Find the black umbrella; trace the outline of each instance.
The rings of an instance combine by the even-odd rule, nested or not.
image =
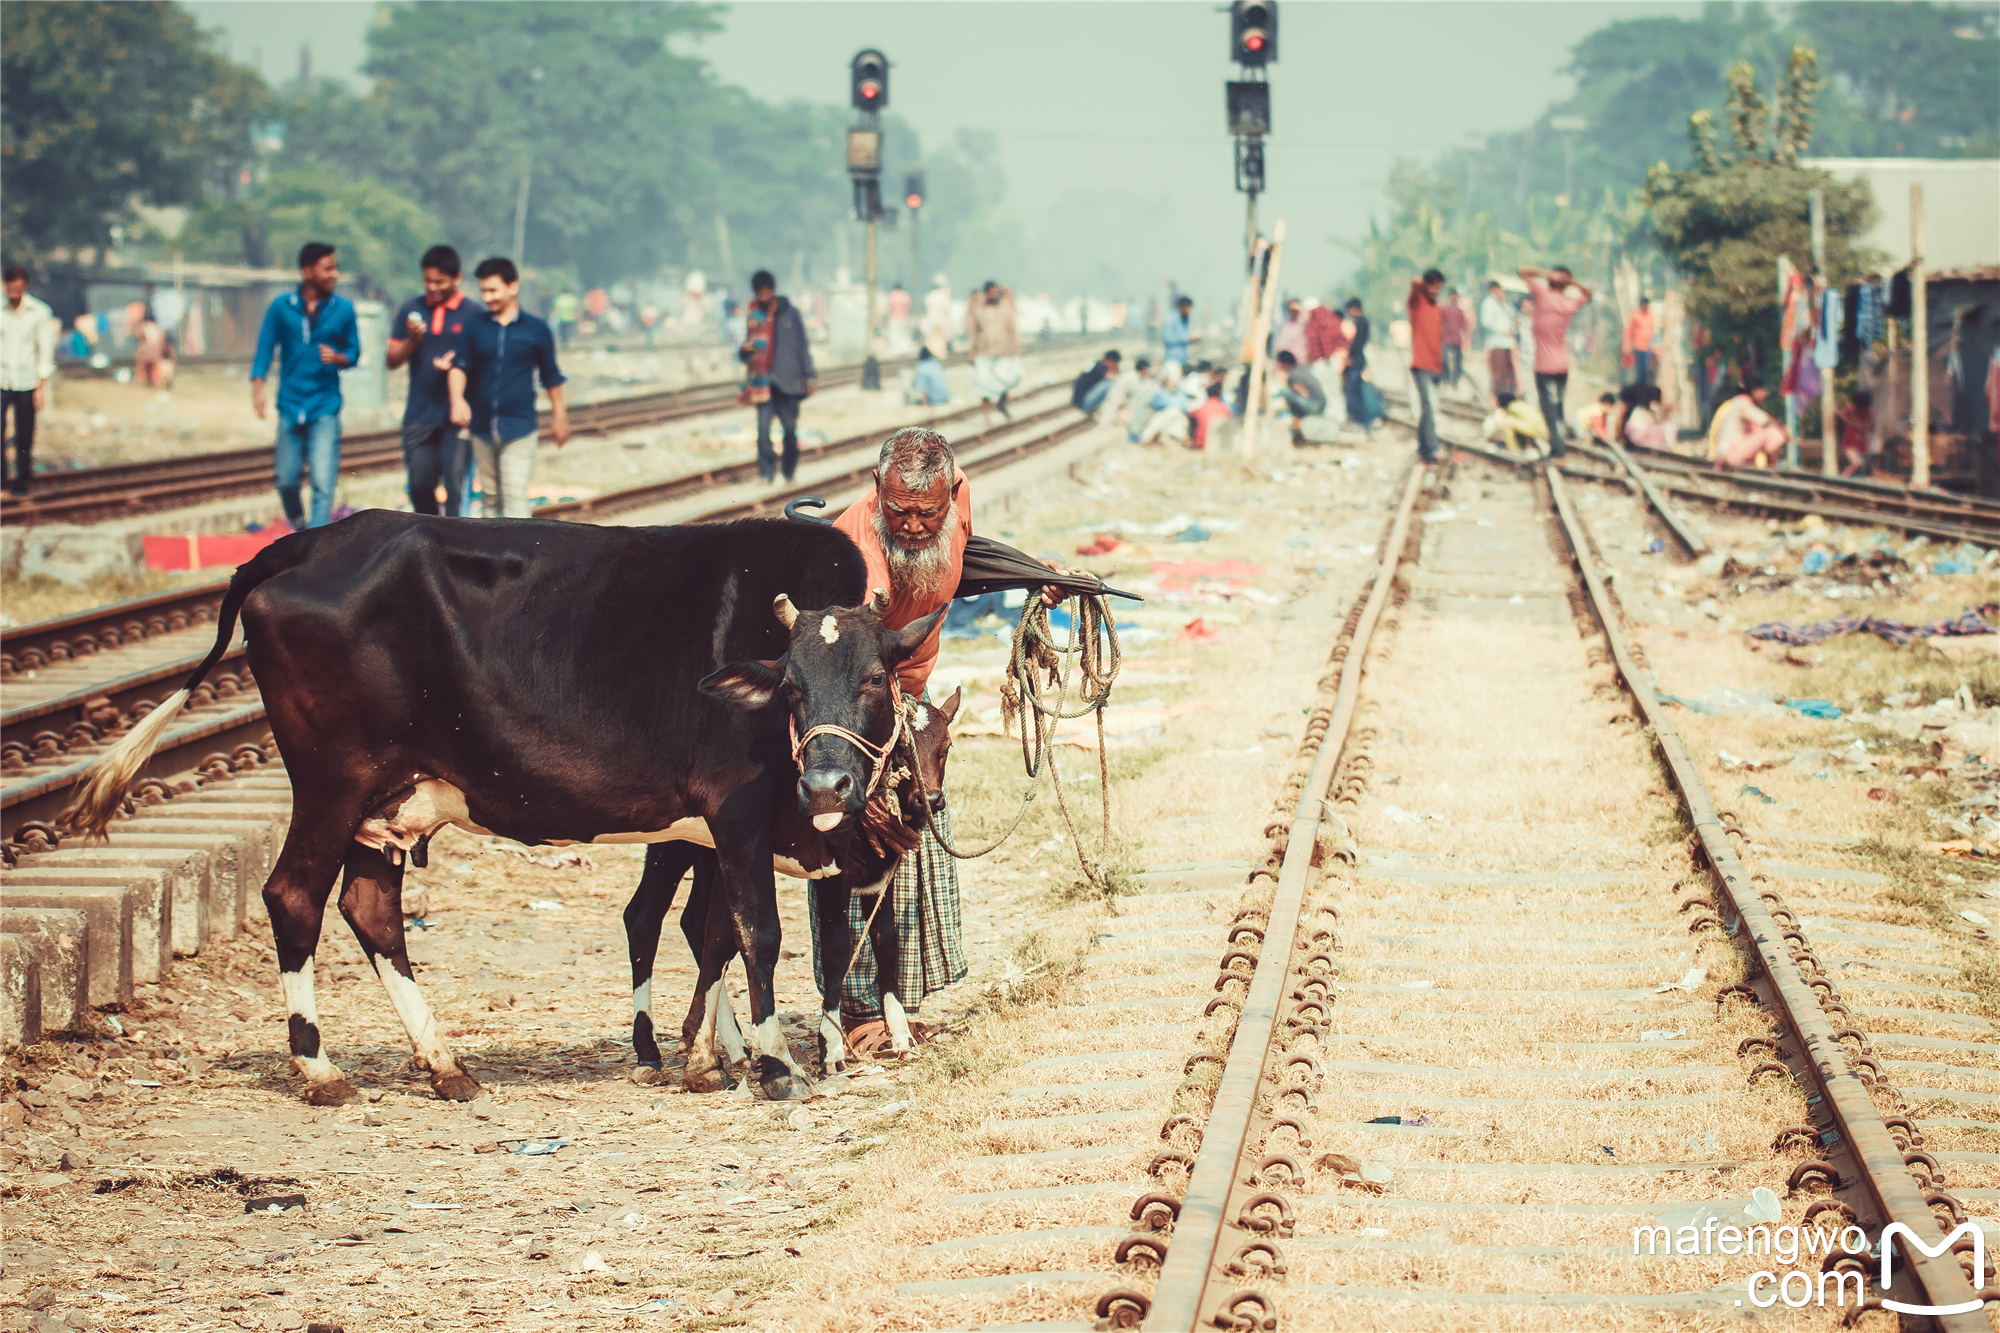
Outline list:
[[[953,595],[956,599],[1015,589],[1033,591],[1052,584],[1070,595],[1116,596],[1139,602],[1144,598],[1113,588],[1092,574],[1057,572],[1017,548],[975,534],[968,539],[959,582]],[[785,517],[801,521],[828,524],[830,520],[799,512],[802,507],[824,508],[823,499],[807,496],[788,502],[784,509]]]

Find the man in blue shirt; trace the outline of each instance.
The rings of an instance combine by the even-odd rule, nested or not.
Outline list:
[[[274,350],[281,359],[275,465],[276,484],[287,519],[294,529],[323,526],[330,521],[339,468],[341,390],[339,372],[358,363],[361,348],[353,303],[333,293],[340,276],[333,246],[313,241],[299,251],[300,284],[296,291],[272,301],[263,320],[251,372],[253,410],[261,420],[267,413],[265,390]],[[309,462],[313,496],[310,523],[301,504],[300,483]]]
[[[460,291],[461,262],[456,250],[443,244],[429,248],[421,260],[423,293],[402,303],[391,326],[386,359],[390,370],[409,363],[410,381],[402,427],[402,440],[412,509],[419,514],[440,513],[436,492],[441,479],[447,489],[442,512],[448,516],[460,516],[471,446],[462,428],[451,421],[448,371],[460,360],[459,345],[474,309]]]
[[[461,360],[447,369],[452,422],[470,427],[487,517],[526,518],[533,512],[528,498],[538,441],[535,380],[537,376],[550,398],[553,435],[558,449],[567,443],[569,428],[554,337],[548,323],[519,308],[519,272],[510,260],[494,257],[481,262],[475,271],[488,315],[468,321],[460,346]]]
[[[1199,340],[1200,335],[1192,332],[1190,328],[1192,301],[1188,296],[1179,296],[1174,303],[1174,309],[1164,317],[1161,323],[1161,334],[1163,345],[1162,361],[1180,365],[1184,370],[1187,366],[1191,343]]]

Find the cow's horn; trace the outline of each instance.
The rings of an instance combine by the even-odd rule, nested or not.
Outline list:
[[[890,596],[886,589],[877,588],[872,590],[868,608],[878,617],[885,616],[890,608]]]
[[[774,600],[773,607],[775,615],[787,630],[791,629],[798,617],[799,613],[790,600],[788,595],[780,593]]]

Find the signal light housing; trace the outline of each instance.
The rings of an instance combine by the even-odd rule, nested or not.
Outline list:
[[[1231,59],[1238,64],[1253,69],[1277,61],[1278,16],[1276,0],[1236,0],[1231,6]]]
[[[864,49],[856,54],[851,63],[851,102],[855,110],[867,113],[879,113],[888,105],[889,61],[878,49]]]
[[[921,172],[907,173],[905,181],[906,206],[912,210],[920,209],[924,201],[924,178]]]

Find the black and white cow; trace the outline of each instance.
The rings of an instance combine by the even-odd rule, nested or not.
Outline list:
[[[339,1104],[354,1091],[323,1050],[314,996],[314,953],[327,896],[344,872],[340,907],[389,994],[438,1096],[467,1101],[481,1088],[448,1049],[407,961],[400,898],[406,858],[422,863],[429,836],[447,824],[533,843],[654,841],[683,819],[702,818],[715,841],[719,880],[749,973],[752,1035],[767,1096],[802,1096],[804,1079],[775,1020],[772,979],[780,944],[770,836],[777,810],[791,804],[823,830],[858,820],[871,770],[866,754],[834,733],[814,734],[796,756],[787,729],[841,728],[880,745],[894,726],[893,667],[929,634],[935,616],[888,633],[865,598],[861,553],[838,531],[780,520],[665,528],[596,527],[535,520],[473,521],[375,511],[283,538],[238,569],[220,610],[215,650],[181,689],[123,739],[80,784],[64,823],[99,836],[187,696],[219,659],[242,613],[251,665],[293,786],[294,820],[265,890],[289,1013],[291,1054],[313,1104]],[[803,633],[786,628],[772,610],[786,594],[800,607],[831,608]]]
[[[721,975],[737,952],[736,933],[723,912],[711,912],[717,868],[712,843],[698,821],[683,821],[668,840],[649,846],[643,875],[624,914],[633,979],[633,1045],[640,1065],[657,1071],[663,1064],[652,1013],[652,981],[663,923],[683,878],[694,872],[680,928],[701,971],[682,1030],[685,1059],[684,1084],[690,1091],[711,1092],[723,1087],[721,1065],[739,1063],[747,1054]],[[901,855],[853,833],[822,834],[791,805],[780,808],[771,836],[776,869],[809,882],[809,909],[817,922],[820,954],[817,981],[822,999],[820,1049],[824,1073],[841,1073],[849,1062],[840,1012],[841,990],[854,945],[848,911],[850,899],[888,892]],[[905,727],[911,744],[896,749],[884,779],[895,795],[895,811],[913,838],[944,804],[943,783],[960,691],[938,704],[908,704]],[[896,982],[901,944],[891,911],[885,903],[869,927],[892,1050],[908,1051],[914,1046]]]

